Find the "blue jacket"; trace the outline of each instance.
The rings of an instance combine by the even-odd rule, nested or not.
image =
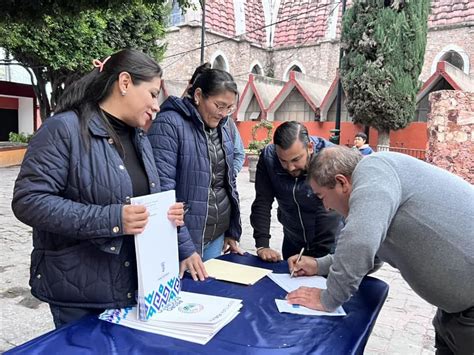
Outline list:
[[[234,161],[233,166],[236,177],[242,169],[244,164],[245,158],[245,152],[243,142],[241,138],[240,134],[236,125],[230,117],[227,121],[227,125],[230,126],[231,136],[233,137],[234,151]]]
[[[271,211],[274,198],[278,203],[277,217],[284,228],[284,238],[290,240],[291,244],[299,248],[305,247],[305,255],[325,255],[333,250],[335,237],[341,226],[341,217],[333,212],[328,212],[320,199],[316,197],[306,180],[306,174],[296,178],[290,175],[282,166],[276,153],[274,144],[269,144],[261,152],[257,166],[255,186],[256,196],[252,206],[250,219],[254,232],[256,247],[269,247]],[[333,144],[321,138],[315,137],[310,137],[314,145],[314,154],[322,149]]]
[[[101,118],[96,114],[89,122],[90,143],[87,149],[80,130],[80,125],[76,113],[65,112],[47,119],[40,128],[31,141],[15,185],[12,206],[14,213],[19,220],[33,227],[33,251],[31,257],[31,274],[30,283],[33,295],[42,300],[55,305],[98,308],[123,307],[135,303],[135,291],[137,287],[137,272],[133,236],[123,236],[122,217],[122,206],[130,201],[132,195],[132,183],[119,154],[108,134]],[[136,130],[135,140],[138,156],[142,159],[152,193],[161,191],[149,141],[141,130]]]
[[[359,148],[358,147],[359,152],[363,155],[369,155],[373,153],[373,151],[371,147],[367,144],[364,144],[364,145]]]
[[[185,224],[187,228],[181,229],[180,233],[182,239],[187,241],[179,251],[181,260],[196,252],[202,255],[203,247],[203,235],[207,217],[208,199],[211,180],[211,171],[207,140],[204,130],[205,126],[198,112],[189,99],[170,96],[162,105],[159,113],[148,133],[160,179],[161,187],[164,191],[174,189],[176,190],[177,201],[187,202],[190,206],[190,210],[185,216]],[[218,126],[227,165],[226,181],[232,208],[229,230],[224,234],[239,241],[241,234],[239,203],[233,166],[233,155],[234,148],[229,126],[224,118]]]

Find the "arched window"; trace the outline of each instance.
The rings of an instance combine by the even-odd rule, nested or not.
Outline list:
[[[226,65],[226,63],[224,59],[221,55],[218,55],[214,60],[212,64],[212,68],[216,69],[227,70]]]
[[[303,66],[300,62],[295,60],[289,64],[284,72],[283,79],[285,81],[289,80],[291,71],[297,72],[305,74],[305,71]]]
[[[460,54],[454,50],[450,50],[444,54],[441,58],[440,61],[445,61],[460,69],[460,70],[464,70],[464,61]]]
[[[302,73],[302,72],[301,68],[297,65],[293,65],[289,70],[288,72],[293,71]]]
[[[440,50],[434,59],[431,65],[431,75],[436,71],[438,62],[445,61],[456,67],[461,70],[465,73],[469,75],[470,69],[470,61],[468,53],[465,49],[457,45],[452,44],[448,44]]]
[[[263,75],[263,71],[261,67],[257,64],[252,67],[251,72],[253,74],[259,75]]]

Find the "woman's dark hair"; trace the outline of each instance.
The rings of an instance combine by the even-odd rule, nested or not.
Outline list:
[[[228,72],[218,69],[203,69],[200,74],[198,73],[192,85],[188,90],[188,96],[193,99],[196,89],[200,88],[204,96],[207,97],[220,94],[228,91],[232,92],[238,96],[238,92],[237,85],[234,80],[232,76]]]
[[[289,149],[297,139],[303,143],[304,147],[307,147],[309,143],[309,136],[307,128],[299,122],[295,121],[288,121],[281,124],[276,130],[274,134],[273,140],[274,144],[279,146],[283,150]]]
[[[210,63],[208,62],[205,63],[197,67],[192,75],[190,81],[189,79],[189,84],[193,84],[198,76],[202,74],[202,72],[206,69],[210,69],[212,68]]]
[[[100,113],[99,103],[111,95],[114,84],[118,79],[120,73],[125,72],[130,74],[133,84],[137,85],[143,82],[149,82],[162,75],[162,68],[151,57],[139,51],[131,49],[125,49],[111,55],[109,59],[105,58],[102,60],[103,66],[97,67],[87,74],[67,87],[59,99],[55,112],[75,111],[78,115],[81,126],[81,132],[85,137],[89,137],[88,130],[88,122],[94,113]],[[112,138],[117,141],[114,130],[110,126],[102,114],[99,114],[103,119]]]

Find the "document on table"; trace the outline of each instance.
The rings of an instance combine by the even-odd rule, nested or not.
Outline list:
[[[291,292],[302,286],[319,288],[322,289],[326,289],[326,278],[319,276],[312,276],[290,277],[290,274],[277,274],[273,273],[268,275],[268,277],[287,292]],[[289,313],[305,315],[314,315],[337,316],[344,316],[347,314],[342,307],[337,308],[334,312],[326,312],[313,310],[299,305],[291,305],[285,300],[276,299],[275,302],[280,313]]]
[[[232,282],[247,285],[253,285],[262,278],[271,273],[272,273],[272,270],[229,262],[217,259],[210,259],[204,263],[207,272],[209,276],[219,280]]]
[[[180,288],[177,231],[176,227],[167,217],[167,213],[171,205],[175,204],[175,190],[131,198],[132,205],[145,205],[149,214],[148,222],[143,232],[135,236],[135,245],[137,262],[138,284],[138,314],[140,320],[147,320],[166,309],[171,309],[177,305]]]
[[[273,273],[268,275],[268,277],[286,291],[290,292],[297,289],[302,286],[314,287],[322,289],[326,289],[326,278],[319,276],[310,276],[290,277],[290,274],[286,273]]]
[[[179,305],[171,310],[161,312],[156,314],[153,318],[146,322],[140,321],[137,316],[137,307],[130,307],[123,309],[109,309],[103,312],[99,317],[99,319],[131,328],[180,339],[201,344],[205,344],[226,325],[232,321],[239,313],[239,311],[242,306],[242,301],[237,299],[193,293],[181,291]]]
[[[293,305],[288,303],[287,300],[275,299],[275,302],[280,313],[288,313],[304,315],[328,316],[344,316],[347,314],[342,307],[338,307],[334,312],[328,312],[315,310],[305,307],[298,305]]]

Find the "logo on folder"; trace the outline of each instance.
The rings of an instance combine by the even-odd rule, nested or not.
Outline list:
[[[178,308],[179,311],[183,313],[187,313],[188,314],[201,312],[204,308],[205,307],[201,304],[195,303],[185,303],[187,304],[180,305]]]

